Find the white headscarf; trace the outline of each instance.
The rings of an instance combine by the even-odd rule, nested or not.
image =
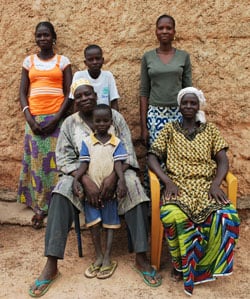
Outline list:
[[[206,104],[206,100],[202,91],[197,89],[198,88],[192,87],[188,87],[179,91],[177,98],[178,106],[180,106],[181,99],[182,99],[184,95],[189,94],[195,94],[197,97],[199,101],[199,106],[200,108],[205,106]],[[200,121],[202,123],[206,123],[206,121],[205,112],[200,110],[199,110],[196,115],[196,121]]]
[[[74,94],[76,90],[79,86],[86,85],[91,86],[93,87],[89,80],[85,79],[86,78],[83,78],[79,79],[75,81],[71,84],[70,91],[73,96],[74,96]]]

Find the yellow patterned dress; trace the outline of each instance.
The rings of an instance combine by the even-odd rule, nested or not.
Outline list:
[[[183,130],[179,122],[174,122],[165,125],[159,136],[152,145],[150,151],[158,157],[166,161],[167,174],[178,187],[180,191],[180,195],[174,201],[173,199],[166,204],[161,206],[161,217],[165,230],[165,235],[168,242],[174,268],[183,273],[184,285],[185,293],[192,294],[194,284],[212,280],[217,276],[227,275],[232,272],[233,264],[233,251],[239,230],[239,219],[236,211],[233,205],[224,206],[218,203],[213,199],[209,199],[208,194],[209,189],[216,170],[216,165],[214,157],[219,151],[228,147],[216,126],[210,123],[203,124],[191,134]]]

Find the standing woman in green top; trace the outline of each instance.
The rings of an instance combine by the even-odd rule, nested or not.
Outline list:
[[[192,86],[192,78],[190,57],[188,53],[182,50],[177,49],[172,46],[172,42],[175,37],[175,22],[174,18],[165,14],[159,17],[156,22],[156,35],[159,42],[159,47],[145,53],[142,58],[141,67],[140,105],[141,127],[141,137],[144,145],[151,145],[152,143],[166,123],[177,120],[180,120],[182,116],[179,111],[177,101],[177,93],[183,88]]]

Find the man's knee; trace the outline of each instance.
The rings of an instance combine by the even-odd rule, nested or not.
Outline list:
[[[53,193],[52,196],[50,205],[49,210],[54,210],[55,208],[58,209],[62,209],[66,207],[71,207],[72,205],[72,204],[69,199],[64,196],[61,194],[57,193]]]
[[[64,218],[66,222],[67,217],[69,221],[69,222],[73,221],[74,213],[74,209],[73,205],[69,199],[62,195],[58,193],[54,193],[53,192],[51,201],[48,212],[48,221],[50,218],[54,219],[58,219],[57,222],[60,219]]]

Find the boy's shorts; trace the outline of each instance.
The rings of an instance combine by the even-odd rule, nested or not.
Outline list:
[[[86,201],[85,200],[84,206],[86,227],[90,227],[100,222],[102,222],[102,226],[105,228],[110,228],[115,229],[120,228],[120,219],[118,213],[118,207],[117,200],[113,199],[115,200],[105,201],[104,203],[104,207],[102,207],[98,209],[92,206]]]

